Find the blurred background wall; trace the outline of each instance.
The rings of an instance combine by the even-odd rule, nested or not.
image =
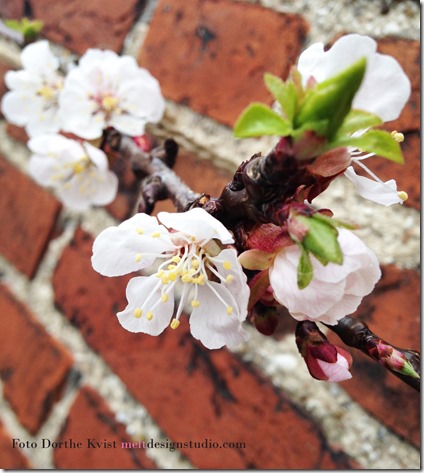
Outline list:
[[[0,468],[117,469],[165,468],[266,469],[419,469],[419,395],[382,368],[354,352],[353,379],[336,386],[311,379],[294,345],[294,322],[287,316],[273,337],[265,337],[251,329],[251,340],[235,351],[208,351],[189,336],[186,323],[155,338],[127,333],[119,326],[114,313],[125,306],[126,278],[103,278],[90,268],[92,239],[102,230],[130,216],[134,202],[134,181],[130,172],[120,171],[125,178],[115,201],[105,209],[94,209],[80,216],[63,208],[52,194],[36,185],[27,175],[28,154],[25,132],[0,120],[0,393]],[[182,147],[175,170],[194,190],[217,195],[238,164],[260,150],[265,154],[274,145],[271,139],[237,141],[230,130],[241,110],[252,100],[270,101],[261,78],[266,71],[285,77],[301,51],[316,40],[329,44],[343,33],[356,32],[375,37],[381,52],[395,56],[412,81],[413,93],[401,117],[386,128],[405,133],[404,152],[406,163],[403,167],[375,157],[372,167],[382,179],[396,178],[399,188],[409,193],[409,200],[401,207],[382,208],[356,196],[347,180],[336,181],[318,203],[335,211],[335,215],[361,224],[360,235],[379,257],[384,275],[373,294],[364,300],[356,315],[366,321],[380,336],[402,347],[420,348],[419,314],[420,58],[419,2],[409,0],[257,0],[71,0],[0,0],[0,16],[4,19],[27,17],[43,20],[42,36],[50,40],[62,56],[83,54],[90,46],[132,55],[159,80],[168,103],[164,120],[148,130],[159,139],[174,137]],[[8,70],[19,68],[19,47],[0,36],[0,77]],[[163,442],[155,448],[122,448],[122,442]],[[203,446],[173,449],[171,442],[203,442]],[[173,208],[166,201],[157,210]],[[0,94],[6,90],[1,78]],[[100,444],[87,444],[89,438]]]

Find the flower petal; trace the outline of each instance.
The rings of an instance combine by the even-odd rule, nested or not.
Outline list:
[[[397,185],[394,179],[381,183],[363,176],[360,176],[356,174],[352,166],[347,168],[344,174],[348,180],[352,182],[358,194],[362,197],[369,200],[383,205],[388,206],[398,203],[402,204],[403,200],[399,196],[397,190]]]
[[[159,335],[169,324],[173,315],[174,305],[174,298],[172,292],[166,302],[161,301],[161,287],[158,279],[154,276],[148,277],[136,277],[131,279],[128,284],[126,291],[126,295],[128,302],[127,308],[117,314],[118,319],[120,324],[127,330],[134,333],[142,332],[151,335]],[[148,313],[152,311],[152,316],[149,321]]]
[[[41,40],[26,46],[22,51],[20,56],[24,69],[35,72],[39,74],[45,74],[46,72],[58,70],[59,65],[59,59],[51,52],[48,40]]]
[[[190,326],[193,337],[201,341],[204,346],[210,349],[215,349],[220,348],[225,345],[231,348],[236,346],[244,342],[248,339],[248,334],[242,327],[242,323],[238,312],[237,303],[227,288],[220,284],[213,282],[208,282],[207,284],[198,288],[198,299],[200,303],[198,308],[193,309],[190,318]],[[234,312],[229,315],[227,311],[227,307],[232,307]],[[219,295],[226,305],[221,302],[216,295],[215,292]]]
[[[207,212],[201,208],[194,208],[186,212],[178,213],[159,212],[158,217],[159,221],[170,229],[179,230],[195,237],[199,244],[205,243],[212,239],[218,239],[225,244],[233,243],[234,241],[230,233],[222,223]]]
[[[327,382],[339,382],[353,378],[350,372],[348,363],[345,358],[338,354],[336,363],[328,363],[321,360],[317,360],[318,363],[322,370],[328,378]]]
[[[171,243],[167,229],[157,223],[156,219],[145,214],[138,214],[116,227],[111,227],[101,232],[94,242],[93,249],[92,264],[94,269],[101,274],[107,276],[118,276],[142,269],[151,266],[154,261],[161,253],[174,250],[174,246]],[[159,237],[151,237],[158,232],[162,235]]]

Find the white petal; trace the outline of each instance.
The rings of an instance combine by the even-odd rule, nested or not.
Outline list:
[[[395,180],[391,180],[381,183],[371,179],[356,174],[352,166],[351,166],[346,169],[344,174],[352,183],[360,196],[369,200],[383,205],[388,206],[398,203],[402,204],[403,200],[398,195],[396,182]]]
[[[247,278],[238,260],[236,249],[224,249],[217,257],[208,257],[214,264],[220,275],[221,275],[225,278],[230,277],[228,282],[224,282],[222,283],[232,295],[237,304],[238,310],[241,320],[245,320],[247,313],[247,308],[250,292],[249,286],[247,284]]]
[[[23,70],[17,71],[7,71],[4,77],[4,81],[7,87],[10,89],[19,91],[22,95],[26,94],[28,96],[35,96],[37,91],[42,85],[42,81],[40,76],[29,71]]]
[[[85,53],[79,60],[79,67],[86,70],[101,64],[105,61],[116,60],[118,59],[118,55],[112,51],[108,50],[92,49],[88,49]]]
[[[242,327],[240,316],[237,312],[237,305],[235,300],[228,290],[223,285],[213,282],[207,284],[198,288],[198,299],[200,303],[199,307],[193,310],[190,317],[190,326],[193,337],[201,341],[204,346],[210,349],[215,349],[220,348],[225,345],[229,347],[234,347],[244,342],[248,339],[248,334]],[[210,284],[214,289],[225,302],[226,306],[221,302],[210,288]],[[233,308],[233,312],[230,316],[227,311],[227,305]]]
[[[84,142],[83,146],[88,156],[98,169],[104,172],[107,171],[109,166],[107,157],[105,153],[100,149],[94,146],[87,142]]]
[[[211,239],[218,239],[225,244],[233,243],[234,241],[230,233],[221,222],[216,219],[203,209],[199,208],[195,208],[186,212],[180,213],[176,213],[160,212],[158,215],[158,220],[170,229],[179,230],[187,234],[194,236],[199,243],[205,242]]]
[[[170,241],[168,231],[162,226],[160,226],[155,218],[144,214],[138,214],[130,219],[122,223],[117,227],[111,227],[103,231],[96,239],[93,246],[92,264],[94,269],[103,275],[108,276],[118,276],[142,269],[151,266],[157,256],[164,252],[175,249]],[[151,233],[161,232],[161,238],[152,238]],[[143,253],[154,254],[151,256],[143,255]]]
[[[365,110],[378,116],[385,122],[398,118],[401,112],[408,100],[411,93],[411,86],[409,78],[407,77],[399,63],[392,57],[380,54],[375,54],[369,61],[363,82],[354,99],[351,108]]]
[[[59,66],[59,61],[53,54],[50,49],[48,41],[44,40],[39,41],[29,45],[24,48],[21,53],[21,60],[24,68],[28,70],[43,74],[49,71],[55,71]]]
[[[9,92],[4,95],[2,102],[2,112],[8,122],[20,126],[26,125],[32,117],[37,115],[41,109],[40,102],[35,99],[29,99],[24,97],[16,92]]]
[[[345,358],[338,353],[337,356],[337,363],[329,363],[318,359],[317,361],[320,367],[325,374],[328,378],[328,382],[339,382],[353,378],[348,368],[348,364]]]
[[[314,71],[317,67],[319,63],[323,60],[324,54],[324,47],[323,43],[315,43],[308,48],[299,56],[298,65],[298,69],[302,76],[302,81],[305,86],[309,78],[313,76],[317,81],[318,79],[314,74]]]
[[[94,205],[102,206],[110,204],[115,198],[118,190],[119,180],[115,173],[111,171],[107,171],[103,173],[103,178],[97,185],[95,194],[91,198],[91,203]]]
[[[161,286],[157,284],[159,280],[154,276],[148,277],[135,277],[129,281],[126,292],[128,303],[127,307],[121,312],[117,314],[119,322],[126,330],[136,333],[142,332],[152,335],[159,335],[169,324],[173,315],[174,303],[173,293],[169,293],[169,298],[166,303],[161,301]],[[143,308],[141,317],[135,317],[135,310]],[[148,320],[147,315],[149,311],[153,312],[152,320]]]
[[[144,130],[147,120],[142,119],[133,115],[113,113],[108,123],[109,126],[111,126],[120,132],[126,134],[130,136],[139,136],[143,134]]]
[[[57,108],[55,107],[51,107],[46,109],[45,109],[38,114],[38,116],[34,116],[27,124],[25,128],[28,135],[31,137],[49,133],[58,133],[61,128],[61,124]]]

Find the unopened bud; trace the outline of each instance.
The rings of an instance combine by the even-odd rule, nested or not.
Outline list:
[[[338,346],[331,344],[324,335],[313,322],[305,321],[299,323],[296,329],[296,343],[300,352],[306,363],[309,372],[313,378],[330,382],[339,382],[352,378],[350,371],[352,363],[352,358],[349,352]]]
[[[411,363],[407,359],[404,354],[395,348],[380,341],[376,347],[376,351],[378,355],[377,361],[392,370],[414,378],[420,378],[419,374],[415,370]]]

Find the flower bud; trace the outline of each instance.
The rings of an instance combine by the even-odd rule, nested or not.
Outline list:
[[[330,343],[324,335],[313,322],[305,321],[298,324],[296,330],[296,343],[300,352],[306,363],[309,372],[313,378],[330,382],[340,382],[351,378],[350,368],[352,364],[352,357],[346,350]]]
[[[419,374],[415,370],[413,366],[407,359],[404,354],[395,348],[386,344],[380,340],[374,350],[373,356],[377,358],[377,361],[381,364],[386,366],[393,371],[401,373],[414,378],[420,378]]]

